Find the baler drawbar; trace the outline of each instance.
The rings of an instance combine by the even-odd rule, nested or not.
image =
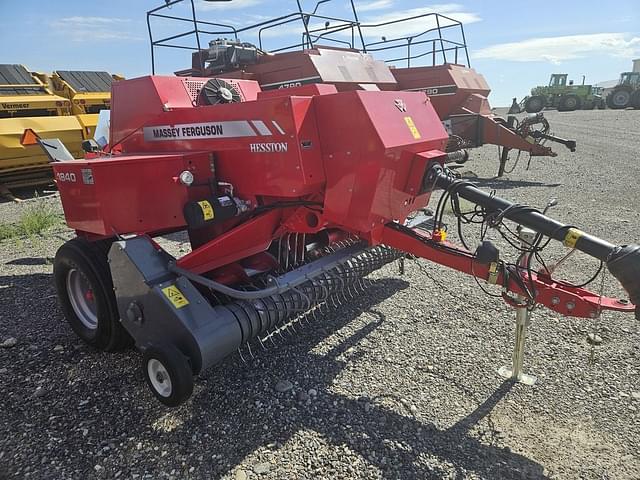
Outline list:
[[[84,341],[102,350],[115,350],[133,342],[143,354],[143,371],[152,392],[164,405],[177,406],[190,398],[195,376],[240,349],[267,342],[302,319],[320,318],[324,304],[337,304],[365,291],[365,276],[389,263],[409,257],[425,258],[502,287],[502,298],[521,313],[541,304],[564,315],[595,319],[604,310],[633,312],[640,300],[640,247],[614,245],[552,219],[537,210],[500,199],[455,176],[445,164],[463,154],[445,152],[449,138],[428,97],[422,92],[388,91],[337,91],[335,86],[323,84],[263,92],[256,81],[234,79],[150,76],[114,83],[109,146],[80,160],[53,162],[67,223],[79,236],[60,247],[53,267],[60,303],[72,328]],[[600,260],[629,293],[630,301],[604,297],[578,285],[555,279],[549,267],[535,271],[531,263],[552,239]],[[474,222],[508,236],[510,222],[535,234],[519,248],[518,263],[503,260],[498,247],[484,236],[475,250],[468,247],[461,226]],[[192,251],[176,259],[155,238],[175,232],[187,232]],[[461,247],[447,241],[443,214],[448,201],[457,220]],[[443,190],[434,213],[425,209],[435,190]],[[475,205],[473,212],[461,211],[461,198]],[[52,159],[61,161],[59,146],[49,152]],[[45,148],[55,142],[40,140]]]

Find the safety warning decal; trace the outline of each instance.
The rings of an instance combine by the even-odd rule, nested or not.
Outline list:
[[[189,302],[176,285],[172,285],[162,289],[163,293],[174,306],[177,309],[181,308],[189,304]]]
[[[204,220],[206,221],[213,220],[214,218],[214,211],[212,206],[210,202],[206,200],[202,200],[204,201],[199,201],[198,204],[200,207],[202,211]]]
[[[577,229],[573,228],[569,228],[563,242],[566,247],[571,248],[575,248],[577,241],[583,236],[583,232]]]
[[[415,139],[420,139],[421,135],[414,122],[412,118],[413,117],[408,116],[404,117],[405,123],[406,123],[414,138]]]

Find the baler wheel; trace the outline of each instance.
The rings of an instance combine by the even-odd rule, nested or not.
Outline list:
[[[90,242],[82,238],[74,238],[61,246],[55,256],[53,272],[60,305],[72,329],[87,344],[104,351],[115,351],[131,345],[131,338],[119,322],[119,316],[110,273],[107,261],[107,252],[111,242]]]
[[[170,345],[150,347],[144,351],[142,369],[148,385],[155,397],[163,404],[170,407],[177,407],[188,399],[192,394],[194,383],[192,369],[186,357],[177,347]]]

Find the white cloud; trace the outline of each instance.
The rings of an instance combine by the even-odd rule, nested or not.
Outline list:
[[[197,9],[203,11],[225,9],[223,10],[240,9],[247,8],[256,6],[262,3],[262,0],[243,0],[221,1],[209,1],[201,0],[197,5]]]
[[[600,33],[590,34],[528,39],[520,42],[507,43],[494,45],[478,50],[473,54],[473,58],[483,58],[523,62],[548,62],[556,64],[569,60],[600,55],[610,55],[618,57],[631,57],[640,54],[640,37],[622,33]]]
[[[378,10],[382,10],[390,8],[394,4],[394,0],[376,0],[378,1],[373,1],[365,3],[356,3],[356,9],[358,12],[362,12]]]
[[[108,40],[113,41],[118,40],[139,41],[145,38],[142,34],[136,32],[132,32],[132,19],[111,17],[79,16],[61,18],[54,20],[49,23],[55,33],[62,35],[74,42],[84,42],[94,40]]]
[[[273,16],[262,15],[256,14],[243,14],[239,17],[219,18],[215,19],[215,22],[221,24],[226,25],[235,26],[236,28],[244,26],[251,26],[260,23],[265,22],[274,18]],[[203,18],[203,20],[211,20]]]
[[[364,28],[364,33],[369,36],[393,38],[402,37],[419,34],[429,29],[437,27],[435,17],[425,17],[425,15],[432,13],[437,13],[448,17],[455,21],[460,22],[465,25],[481,21],[481,18],[475,13],[467,11],[464,6],[453,3],[448,4],[438,4],[421,7],[379,15],[362,20],[363,24],[375,25],[414,17],[421,17],[416,19],[402,21],[389,25],[378,27]],[[440,18],[440,26],[443,27],[451,25],[455,22]]]
[[[106,17],[84,16],[73,16],[71,17],[65,17],[54,21],[54,23],[61,24],[79,26],[92,26],[114,24],[120,24],[124,23],[131,22],[131,19],[122,18]]]

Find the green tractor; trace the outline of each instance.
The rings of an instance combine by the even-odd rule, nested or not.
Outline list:
[[[602,90],[597,87],[584,84],[584,76],[582,85],[574,85],[574,81],[568,81],[568,74],[552,74],[548,85],[534,87],[531,91],[531,95],[526,97],[518,105],[515,100],[509,112],[510,113],[518,113],[524,110],[528,113],[538,113],[547,107],[556,108],[560,111],[572,111],[582,109],[588,110],[596,108],[605,108],[605,102],[601,95]]]
[[[630,107],[640,108],[640,72],[624,72],[620,74],[620,79],[617,86],[611,91],[606,100],[607,106],[612,109],[622,109]]]

